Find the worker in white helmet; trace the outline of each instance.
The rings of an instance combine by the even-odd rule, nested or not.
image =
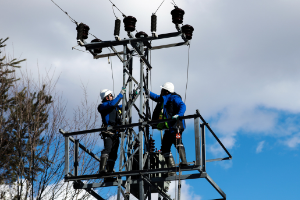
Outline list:
[[[148,90],[146,93],[153,101],[157,102],[156,106],[153,113],[152,120],[165,119],[171,118],[176,119],[181,116],[184,116],[186,109],[186,104],[182,101],[181,96],[174,91],[174,86],[171,82],[167,82],[161,86],[161,93],[162,94],[158,95]],[[162,148],[161,146],[162,153],[166,160],[168,167],[175,167],[174,159],[171,153],[171,148],[172,144],[174,144],[179,153],[181,160],[181,165],[187,165],[185,150],[182,141],[182,134],[185,128],[185,120],[178,120],[176,121],[171,121],[157,124],[154,128],[161,130],[165,130],[162,143]],[[174,175],[174,173],[171,174]]]
[[[121,91],[115,99],[113,96],[113,92],[107,89],[101,90],[100,95],[102,102],[98,107],[98,111],[101,115],[102,119],[102,127],[107,127],[112,126],[121,125],[121,114],[120,116],[122,105],[118,105],[126,91],[123,87]],[[102,131],[101,134],[104,141],[104,148],[101,153],[101,159],[99,172],[102,173],[106,173],[106,172],[110,173],[113,171],[116,159],[118,155],[117,155],[119,144],[119,136],[117,130],[111,131]],[[103,180],[106,182],[114,181],[116,178],[107,178]]]

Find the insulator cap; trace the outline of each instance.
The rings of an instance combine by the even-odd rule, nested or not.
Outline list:
[[[135,30],[135,26],[137,21],[135,17],[131,16],[128,16],[123,19],[125,30],[126,31],[133,32]]]
[[[102,48],[96,48],[98,49],[94,49],[94,53],[96,54],[100,54],[102,52]],[[95,39],[90,42],[92,43],[99,42],[103,41],[99,39]]]
[[[187,24],[181,27],[182,29],[182,31],[185,35],[187,40],[188,38],[188,40],[192,39],[192,37],[194,29],[193,27]]]
[[[150,149],[150,153],[153,153],[155,150],[155,140],[152,139],[152,135],[149,140],[150,147],[149,151]]]
[[[157,26],[157,16],[154,14],[152,14],[151,19],[151,32],[156,32],[157,28],[156,30]]]
[[[120,19],[116,19],[115,22],[114,35],[117,36],[115,35],[119,36],[120,34],[120,28],[121,20]]]
[[[144,38],[148,37],[148,35],[144,32],[140,31],[141,32],[136,33],[135,37],[137,38],[141,38],[142,35]]]
[[[83,40],[88,38],[88,32],[90,28],[85,24],[81,23],[76,27],[77,33],[77,40]]]
[[[172,22],[175,24],[182,24],[183,20],[183,15],[185,14],[184,10],[181,9],[175,6],[175,9],[171,11],[172,18]]]

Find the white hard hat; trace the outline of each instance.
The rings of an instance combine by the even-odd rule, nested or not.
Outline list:
[[[166,83],[159,87],[161,87],[161,88],[166,90],[170,92],[170,93],[174,93],[174,85],[170,82],[166,82]]]
[[[113,92],[107,89],[103,89],[102,91],[101,89],[100,95],[102,102],[103,100],[107,95],[112,94],[113,94]]]

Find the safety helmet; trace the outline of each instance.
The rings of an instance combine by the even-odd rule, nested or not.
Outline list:
[[[166,90],[170,92],[170,93],[174,93],[174,85],[170,82],[166,82],[166,83],[159,87],[161,87],[161,88]]]
[[[103,100],[107,95],[112,94],[114,93],[112,91],[107,89],[103,89],[103,91],[102,89],[100,93],[101,101],[103,101]]]

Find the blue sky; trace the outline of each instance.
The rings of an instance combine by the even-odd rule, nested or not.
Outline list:
[[[299,120],[300,106],[299,80],[300,74],[300,23],[300,2],[296,0],[255,0],[249,1],[227,0],[176,0],[177,5],[185,10],[184,23],[192,25],[195,29],[191,43],[189,77],[186,103],[187,107],[186,114],[193,114],[197,108],[214,130],[233,156],[233,160],[212,163],[208,163],[207,172],[227,195],[228,199],[299,199],[300,179],[299,164],[300,132]],[[38,72],[44,74],[49,71],[59,78],[56,89],[68,103],[67,113],[70,118],[74,109],[83,100],[82,84],[86,86],[89,102],[99,103],[99,91],[104,88],[112,88],[111,69],[107,59],[94,60],[90,54],[70,49],[77,44],[75,26],[51,1],[28,0],[24,1],[10,0],[1,2],[0,23],[0,34],[2,38],[9,37],[7,50],[12,56],[28,59],[22,67],[31,70],[34,78],[38,78]],[[184,96],[185,91],[188,48],[184,46],[176,48],[152,51],[152,91],[159,93],[162,83],[169,81],[174,83],[176,92]],[[88,24],[91,28],[90,32],[104,40],[114,40],[113,34],[114,18],[109,1],[91,0],[80,1],[56,0],[56,2],[76,20]],[[137,30],[150,33],[150,17],[162,1],[158,0],[114,0],[113,2],[127,15],[131,15],[137,18]],[[220,197],[205,180],[185,181],[186,194],[194,194],[188,199],[211,199]],[[158,20],[158,34],[176,31],[169,13],[173,8],[170,0],[165,2],[157,12]],[[193,122],[188,122],[188,127],[183,136],[183,141],[187,148],[188,161],[194,160]],[[113,63],[115,93],[118,93],[122,85],[122,65],[116,57],[110,59]],[[210,136],[208,139],[208,158],[218,157],[221,153]],[[181,41],[180,37],[163,41],[156,41],[153,46]],[[156,143],[159,149],[159,132],[154,132]],[[139,71],[137,66],[133,76],[139,77]],[[122,27],[121,27],[121,37],[127,37]],[[116,15],[121,18],[120,13],[116,10]],[[133,65],[138,66],[137,58]]]

